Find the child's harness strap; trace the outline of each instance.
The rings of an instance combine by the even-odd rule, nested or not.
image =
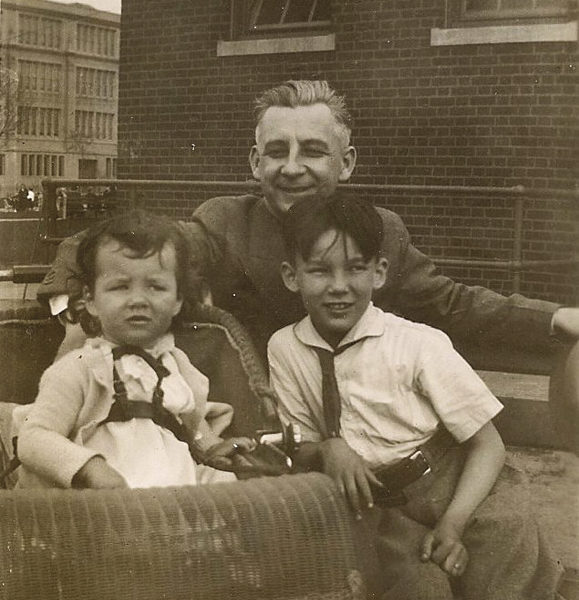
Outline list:
[[[104,422],[122,421],[128,421],[134,418],[151,419],[158,425],[172,432],[176,438],[188,444],[186,431],[183,425],[178,421],[174,415],[163,406],[163,398],[162,379],[170,374],[169,370],[150,354],[138,346],[124,345],[113,348],[113,372],[114,402]],[[129,401],[125,385],[118,373],[115,362],[127,354],[132,354],[141,357],[155,372],[158,378],[153,394],[152,402],[138,401]]]

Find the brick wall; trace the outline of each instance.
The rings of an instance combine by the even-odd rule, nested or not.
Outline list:
[[[430,47],[430,28],[443,26],[444,0],[334,0],[336,50],[332,52],[225,57],[216,57],[217,40],[228,38],[229,0],[123,0],[119,113],[119,176],[146,179],[246,180],[251,177],[246,158],[253,137],[252,100],[261,90],[290,78],[326,78],[345,95],[354,117],[354,143],[360,153],[353,183],[512,186],[573,189],[577,181],[577,105],[576,43],[531,43]],[[417,246],[434,257],[510,259],[513,245],[513,197],[488,195],[397,192],[372,196],[404,217]],[[579,250],[579,201],[553,199],[546,191],[545,196],[525,202],[523,236],[524,257],[533,260],[565,257]],[[552,267],[521,275],[521,290],[528,295],[566,302],[579,300],[579,282],[576,270]],[[512,274],[494,269],[446,267],[446,271],[458,280],[485,285],[506,293],[512,290]],[[207,194],[174,192],[154,194],[156,208],[184,218]]]

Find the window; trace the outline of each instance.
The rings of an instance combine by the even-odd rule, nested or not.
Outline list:
[[[114,115],[110,113],[77,110],[75,113],[75,128],[78,135],[82,138],[88,139],[113,140],[113,127]]]
[[[61,177],[64,176],[64,155],[34,154],[21,154],[21,176]]]
[[[106,99],[113,99],[115,93],[116,73],[113,71],[100,70],[84,67],[76,67],[76,93],[77,97],[101,98]]]
[[[217,56],[297,52],[328,51],[335,49],[335,35],[331,33],[332,23],[331,0],[230,0],[231,6],[230,41],[218,41]]]
[[[251,0],[245,3],[241,17],[241,25],[245,22],[246,32],[251,34],[265,32],[306,30],[313,28],[324,28],[330,25],[331,19],[330,4],[329,0]]]
[[[116,164],[117,160],[114,158],[106,158],[106,177],[109,178],[116,178]]]
[[[97,160],[93,159],[78,159],[78,175],[79,179],[97,179]]]
[[[444,29],[435,28],[431,30],[431,46],[451,45],[484,44],[502,43],[577,41],[577,0],[447,0],[446,24]]]
[[[111,57],[116,57],[116,30],[108,28],[98,27],[97,26],[78,23],[76,35],[76,47],[77,51],[89,54]]]
[[[558,20],[570,16],[569,0],[461,0],[459,19],[463,22],[479,22],[509,24],[520,24],[521,21],[543,23],[547,20]]]
[[[60,109],[40,107],[18,106],[17,117],[17,134],[22,136],[55,137],[59,137],[60,115]]]
[[[18,20],[18,43],[27,45],[55,49],[60,49],[62,41],[62,23],[61,21],[44,17],[20,13]]]
[[[20,87],[22,91],[26,91],[51,93],[60,92],[62,88],[61,81],[61,76],[62,68],[60,64],[48,63],[35,61],[19,60],[19,77]]]

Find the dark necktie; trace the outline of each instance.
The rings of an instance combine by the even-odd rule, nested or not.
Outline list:
[[[334,358],[356,343],[361,340],[356,340],[339,348],[335,351],[331,351],[317,347],[313,347],[319,358],[322,375],[322,398],[324,419],[328,435],[328,437],[340,437],[341,400],[335,374],[335,369]]]

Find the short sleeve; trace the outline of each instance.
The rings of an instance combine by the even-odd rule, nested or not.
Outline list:
[[[460,443],[469,439],[502,410],[502,405],[466,361],[456,352],[447,336],[442,332],[431,330],[423,339],[420,349],[416,375],[419,390],[431,404],[441,421],[449,431]]]

